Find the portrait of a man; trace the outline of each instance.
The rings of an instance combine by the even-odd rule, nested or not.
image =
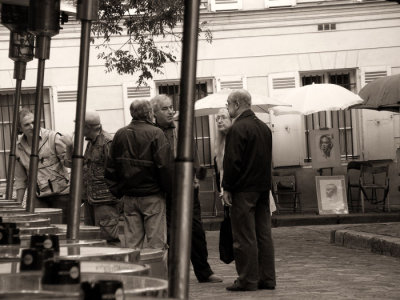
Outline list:
[[[325,129],[323,130],[312,130],[310,133],[310,148],[312,163],[313,168],[317,169],[324,168],[330,168],[340,166],[340,156],[339,137],[338,139],[339,134],[337,129]]]
[[[348,213],[348,210],[346,196],[344,181],[344,176],[343,175],[339,176],[317,176],[316,179],[317,193],[319,212],[321,214],[343,214]]]
[[[319,142],[319,147],[322,153],[322,156],[327,159],[331,156],[331,152],[333,147],[332,136],[328,134],[323,134],[325,135],[321,135]]]

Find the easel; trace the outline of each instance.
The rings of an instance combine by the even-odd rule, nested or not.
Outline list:
[[[323,168],[317,169],[317,173],[318,172],[320,176],[323,176],[323,171],[326,170],[330,170],[330,176],[334,175],[333,174],[333,167],[325,167],[327,168]]]

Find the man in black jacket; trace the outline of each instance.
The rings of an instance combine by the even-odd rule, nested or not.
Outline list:
[[[122,197],[123,207],[125,243],[128,248],[142,248],[145,235],[147,239],[147,248],[166,248],[167,241],[166,234],[165,201],[165,194],[171,190],[171,176],[169,167],[170,161],[170,146],[162,130],[152,124],[153,110],[148,100],[138,100],[131,103],[130,110],[133,119],[129,125],[118,130],[115,135],[111,146],[105,174],[111,192],[118,198]]]
[[[267,125],[257,118],[251,108],[251,95],[244,89],[234,91],[228,96],[227,105],[230,116],[235,120],[227,133],[223,166],[224,174],[222,185],[224,189],[223,200],[225,205],[231,206],[231,214],[234,254],[235,261],[238,277],[234,284],[226,288],[230,291],[250,291],[260,289],[274,289],[276,284],[275,273],[273,241],[271,235],[271,219],[269,205],[269,192],[271,184],[272,135]]]
[[[192,230],[191,259],[195,275],[199,282],[204,282],[215,283],[222,282],[222,279],[214,274],[208,262],[208,253],[205,233],[201,221],[201,210],[199,198],[199,184],[195,175],[193,205]],[[156,125],[162,129],[166,136],[172,148],[171,163],[171,171],[173,174],[174,158],[174,153],[176,149],[177,136],[174,121],[174,112],[172,101],[167,95],[156,95],[151,101],[156,121]],[[172,201],[172,196],[171,193],[167,195],[167,223],[168,231],[170,230]],[[199,171],[200,169],[196,150],[195,155],[195,174],[201,179],[202,176]]]

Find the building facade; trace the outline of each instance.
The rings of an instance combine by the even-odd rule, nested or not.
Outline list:
[[[201,35],[199,39],[197,74],[197,99],[225,88],[246,88],[252,93],[278,97],[293,88],[312,83],[333,83],[341,85],[356,93],[367,83],[379,77],[400,73],[400,5],[394,2],[382,1],[356,1],[340,0],[336,1],[294,0],[201,0],[201,21],[205,21],[213,36],[211,44]],[[276,173],[296,173],[303,201],[303,209],[313,211],[317,206],[315,187],[316,170],[311,168],[311,160],[309,134],[311,130],[322,128],[337,128],[339,132],[342,167],[333,169],[333,174],[346,174],[346,163],[351,160],[390,161],[392,177],[390,195],[392,204],[400,206],[398,157],[400,142],[400,115],[394,113],[363,110],[348,110],[339,112],[323,112],[307,116],[258,114],[273,130],[273,162]],[[91,49],[87,108],[99,111],[106,130],[113,132],[130,122],[129,105],[135,99],[149,99],[158,93],[167,93],[173,97],[176,109],[179,97],[180,62],[165,64],[163,74],[155,74],[154,80],[147,82],[147,86],[137,87],[135,76],[106,73],[102,60],[97,59],[98,50],[94,43]],[[46,62],[43,122],[45,126],[61,132],[71,133],[74,128],[79,57],[80,26],[78,22],[71,21],[65,24],[59,35],[52,37],[50,59]],[[9,126],[15,82],[13,78],[13,63],[8,57],[8,30],[0,26],[0,106],[2,113],[0,124],[0,179],[4,181],[9,140]],[[195,131],[201,161],[206,166],[212,166],[215,120],[213,116],[196,118]],[[23,82],[22,102],[26,105],[32,105],[36,82],[37,60],[28,63],[27,78]],[[158,42],[170,45],[179,59],[181,46],[165,39]],[[118,47],[124,43],[124,36],[112,39],[112,44]],[[205,184],[210,191],[214,188]]]

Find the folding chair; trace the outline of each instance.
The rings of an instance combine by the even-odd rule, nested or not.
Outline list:
[[[277,213],[284,209],[285,204],[289,206],[286,209],[292,210],[294,212],[301,212],[301,207],[300,194],[297,190],[296,181],[296,177],[293,175],[287,175],[285,176],[273,176],[273,193],[276,203]]]
[[[363,161],[350,161],[347,166],[347,193],[348,205],[351,211],[355,211],[355,207],[357,207],[357,211],[360,206],[361,198],[360,200],[360,195],[361,191],[360,186],[361,166],[364,165],[368,166],[372,166],[369,162]],[[353,199],[353,189],[356,189],[357,198]],[[353,204],[356,203],[356,206]]]
[[[373,204],[378,204],[382,203],[383,211],[385,211],[385,207],[387,204],[387,211],[390,211],[389,199],[388,195],[389,191],[389,178],[388,174],[389,170],[389,165],[379,166],[374,166],[363,165],[361,168],[360,182],[361,194],[361,200],[362,212],[364,212],[364,199],[371,202]],[[377,191],[381,191],[382,195],[381,199],[378,199]]]

